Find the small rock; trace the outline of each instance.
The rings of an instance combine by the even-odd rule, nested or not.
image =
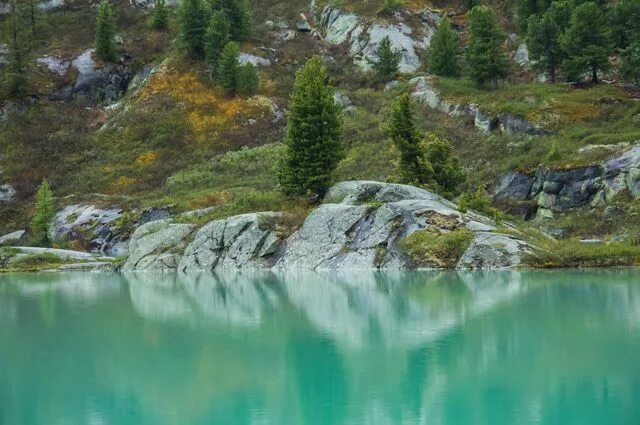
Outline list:
[[[344,93],[337,91],[335,91],[333,97],[334,103],[342,108],[346,108],[352,106],[353,106],[352,102],[349,97],[344,94]]]
[[[64,75],[69,69],[71,65],[71,62],[67,60],[52,56],[45,56],[37,59],[36,58],[36,62],[45,65],[50,71],[58,74],[59,75]]]
[[[529,52],[526,43],[521,43],[518,47],[515,53],[514,57],[514,61],[519,65],[524,68],[530,67]]]
[[[238,58],[238,62],[242,65],[247,63],[251,63],[255,66],[270,66],[271,62],[267,59],[254,55],[247,53],[240,53]]]
[[[386,92],[392,91],[400,86],[400,82],[396,80],[394,80],[385,84],[383,91]]]
[[[9,202],[13,200],[15,196],[16,192],[12,185],[8,184],[3,184],[1,185],[0,186],[0,202]]]

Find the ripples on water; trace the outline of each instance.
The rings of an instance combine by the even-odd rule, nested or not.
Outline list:
[[[236,273],[187,276],[168,274],[17,274],[0,276],[0,425],[8,424],[226,424],[400,425],[525,424],[640,424],[640,271],[628,269],[611,271],[495,272],[467,272]]]

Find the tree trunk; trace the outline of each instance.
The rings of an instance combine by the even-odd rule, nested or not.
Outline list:
[[[595,66],[593,67],[592,68],[592,81],[594,84],[598,84],[597,69]]]
[[[556,68],[554,67],[550,67],[549,72],[551,83],[556,83]]]

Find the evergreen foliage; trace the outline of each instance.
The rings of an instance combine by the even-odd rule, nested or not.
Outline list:
[[[620,49],[626,48],[635,41],[640,41],[640,0],[621,0],[611,9],[610,16],[611,28],[612,32],[611,36],[613,44]]]
[[[517,23],[518,30],[522,34],[526,34],[528,30],[528,24],[531,16],[541,16],[548,9],[551,4],[551,0],[518,0],[516,5]]]
[[[399,151],[400,157],[398,164],[396,166],[396,173],[391,179],[401,183],[419,185],[426,185],[433,176],[433,170],[429,163],[424,161],[424,157],[420,144],[420,135],[415,123],[414,108],[410,97],[408,93],[404,93],[392,104],[390,115],[385,127],[385,132]]]
[[[634,83],[640,88],[640,41],[637,41],[625,49],[622,53],[622,60],[621,73],[626,80]]]
[[[283,191],[288,196],[304,195],[310,192],[322,196],[332,183],[332,174],[342,157],[343,152],[341,142],[342,126],[343,122],[340,108],[335,103],[333,99],[334,90],[327,82],[327,70],[319,56],[314,56],[306,62],[304,66],[297,71],[294,87],[289,106],[287,130],[284,142],[285,149],[278,177]]]
[[[166,29],[168,25],[168,10],[166,6],[166,0],[154,0],[154,10],[152,24],[155,29],[162,30]]]
[[[238,94],[245,96],[249,96],[255,94],[258,90],[260,81],[256,66],[249,62],[246,63],[238,67],[237,82],[237,88]]]
[[[27,87],[27,64],[26,55],[29,44],[24,30],[24,26],[20,19],[22,11],[18,4],[17,0],[12,0],[10,4],[11,8],[11,13],[7,27],[9,40],[8,47],[7,63],[4,71],[8,94],[14,96],[19,96],[25,94]]]
[[[189,57],[196,59],[200,59],[204,57],[204,39],[207,27],[208,19],[208,11],[203,0],[185,0],[181,2],[180,17],[180,36],[186,52]]]
[[[575,8],[569,28],[565,32],[562,42],[568,58],[563,63],[563,69],[570,79],[579,79],[583,73],[590,72],[593,84],[598,82],[597,71],[605,71],[610,68],[609,57],[610,50],[609,35],[606,18],[602,9],[592,2],[587,2]]]
[[[573,2],[570,0],[561,0],[557,1],[553,1],[550,7],[547,12],[551,15],[562,33],[569,27],[573,10]]]
[[[457,77],[460,75],[460,68],[459,64],[460,48],[458,36],[452,29],[450,20],[445,16],[440,22],[432,38],[428,53],[428,65],[429,69],[432,73],[440,76]]]
[[[401,52],[397,51],[392,48],[390,38],[386,35],[381,41],[376,50],[377,60],[372,62],[373,70],[377,78],[381,81],[387,81],[393,78],[397,73],[401,56]]]
[[[489,80],[493,82],[494,87],[497,87],[498,80],[507,76],[509,72],[509,65],[508,58],[502,47],[504,39],[504,35],[498,25],[493,11],[488,6],[476,6],[470,11],[469,36],[469,40],[466,52],[466,58],[469,77],[479,85],[485,85]]]
[[[115,32],[115,23],[111,6],[108,0],[102,0],[97,14],[96,23],[95,52],[98,58],[108,61],[115,59],[115,54],[116,52],[114,40]]]
[[[552,83],[556,82],[557,69],[561,64],[564,57],[564,53],[561,43],[561,33],[558,25],[550,13],[546,12],[541,19],[531,15],[528,27],[527,42],[530,57],[533,61],[533,65],[537,70],[547,72]]]
[[[214,70],[214,72],[217,72],[217,68],[223,48],[230,41],[230,25],[225,13],[221,10],[217,10],[212,13],[204,39],[205,59],[210,69]]]
[[[230,36],[231,40],[239,42],[247,39],[251,33],[251,12],[246,0],[212,0],[212,11],[224,11],[230,26]]]
[[[239,53],[239,45],[235,42],[229,42],[224,47],[221,54],[218,66],[218,74],[221,85],[226,94],[236,94],[238,87],[238,72],[239,66],[238,61]]]
[[[35,211],[30,224],[33,239],[36,244],[41,245],[47,245],[49,241],[48,236],[48,229],[50,221],[53,219],[55,213],[53,201],[53,193],[47,181],[43,180],[36,193],[35,198]]]
[[[429,164],[433,172],[433,178],[437,185],[434,189],[446,195],[451,196],[456,194],[458,186],[465,180],[465,174],[460,165],[459,160],[453,151],[453,147],[447,140],[443,139],[432,133],[429,133],[421,144],[421,149],[423,153],[425,163]]]

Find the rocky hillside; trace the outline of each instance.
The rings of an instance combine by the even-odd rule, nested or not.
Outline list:
[[[439,77],[427,72],[427,50],[439,22],[446,16],[463,41],[468,37],[468,14],[464,3],[447,1],[408,1],[392,13],[379,13],[383,1],[339,2],[253,0],[251,36],[241,44],[240,62],[251,62],[259,68],[260,88],[253,96],[226,96],[202,62],[186,58],[178,38],[177,2],[169,2],[169,29],[157,30],[152,27],[153,2],[113,0],[118,58],[110,63],[98,59],[94,50],[94,25],[98,3],[85,0],[55,0],[36,4],[36,27],[26,55],[27,91],[15,97],[3,89],[0,100],[0,237],[0,244],[23,245],[29,241],[28,223],[33,210],[33,195],[44,177],[53,185],[57,213],[49,232],[54,246],[119,256],[130,252],[125,268],[194,268],[240,267],[245,264],[276,267],[303,263],[312,268],[479,265],[519,264],[524,242],[545,245],[536,229],[566,241],[568,246],[605,251],[618,243],[633,250],[640,234],[640,107],[638,91],[623,82],[615,70],[602,75],[600,85],[551,84],[532,66],[526,42],[517,34],[514,2],[487,2],[498,15],[511,68],[510,76],[495,90],[480,89],[468,80]],[[335,181],[387,180],[400,156],[382,130],[391,101],[407,89],[419,106],[417,125],[450,140],[467,174],[459,193],[477,194],[479,189],[495,208],[500,209],[501,219],[537,236],[516,238],[491,219],[457,209],[455,201],[424,194],[391,198],[375,183],[343,183],[333,188],[324,204],[316,208],[307,200],[282,196],[275,178],[281,155],[287,108],[296,70],[314,53],[323,57],[336,90],[335,102],[343,107],[345,156],[335,173]],[[459,257],[428,259],[418,236],[404,240],[410,235],[429,231],[434,225],[440,233],[454,233],[470,244]],[[385,36],[400,53],[400,72],[394,80],[380,83],[371,77],[371,65]],[[6,71],[10,33],[0,37],[0,68]],[[10,3],[0,3],[0,24],[7,29],[11,13]],[[240,229],[233,239],[222,242],[214,236],[230,228]],[[201,250],[217,252],[201,261]]]

